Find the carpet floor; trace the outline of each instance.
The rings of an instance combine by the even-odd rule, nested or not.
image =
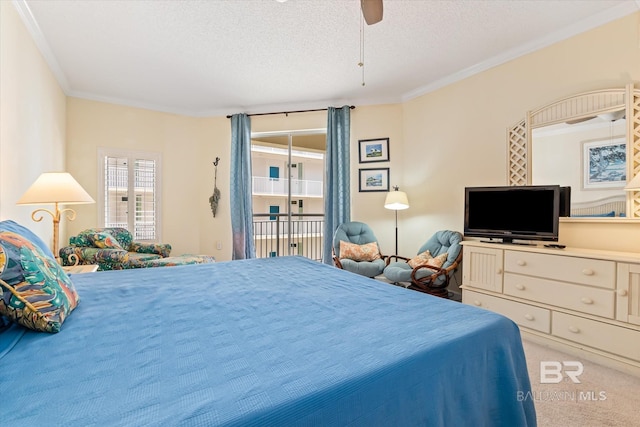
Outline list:
[[[525,339],[523,343],[533,392],[531,396],[534,400],[539,427],[602,427],[606,426],[617,427],[640,427],[640,377],[612,369],[578,357],[557,351]],[[576,384],[567,373],[578,370],[578,366],[567,366],[559,383],[549,383],[559,377],[552,368],[543,368],[544,378],[541,378],[541,365],[542,361],[548,362],[577,361],[583,363],[583,372],[575,378],[581,382]]]

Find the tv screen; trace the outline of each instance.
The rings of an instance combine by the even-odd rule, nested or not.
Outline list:
[[[533,240],[558,241],[558,236],[561,186],[539,185],[535,186],[469,187],[465,188],[465,205],[464,232],[465,236],[498,239],[505,243],[513,243],[513,240]]]

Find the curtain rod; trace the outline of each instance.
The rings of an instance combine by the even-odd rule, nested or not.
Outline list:
[[[299,110],[295,111],[287,111],[277,112],[261,113],[247,114],[247,116],[258,116],[271,115],[284,114],[288,116],[289,114],[298,113],[313,112],[322,111],[326,111],[329,109],[327,108],[322,108],[320,109]],[[355,109],[356,107],[352,105],[348,107],[351,109]],[[226,118],[230,119],[233,115],[227,115]]]

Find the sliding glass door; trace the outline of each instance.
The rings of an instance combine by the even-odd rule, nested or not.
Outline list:
[[[289,255],[300,255],[317,260],[322,259],[322,231],[324,216],[324,170],[326,139],[326,129],[313,129],[315,130],[252,133],[252,185],[254,237],[257,257],[267,257]]]

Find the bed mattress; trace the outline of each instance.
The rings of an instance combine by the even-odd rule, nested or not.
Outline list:
[[[495,313],[383,283],[297,256],[149,269],[98,272],[71,276],[81,301],[57,334],[36,333],[16,326],[0,335],[0,404],[3,426],[55,425],[74,426],[287,426],[291,425],[352,426],[531,426],[536,424],[533,402],[517,398],[531,390],[519,330],[512,321]]]

